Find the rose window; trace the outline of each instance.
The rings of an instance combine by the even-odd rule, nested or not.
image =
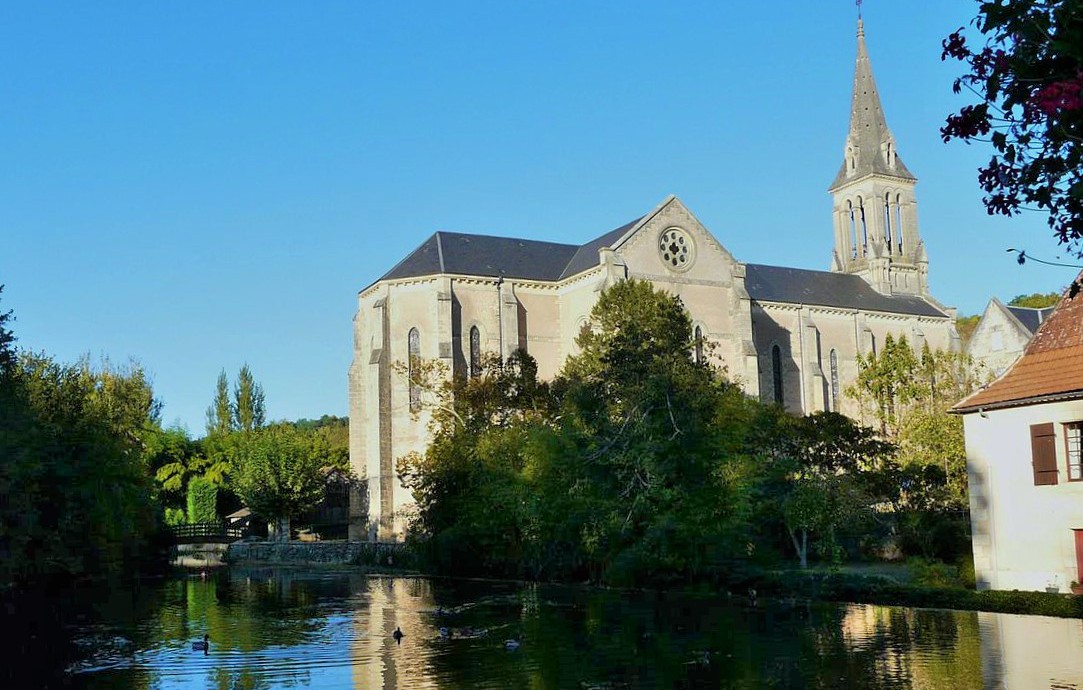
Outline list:
[[[685,270],[691,266],[694,256],[694,247],[691,236],[683,230],[678,228],[671,228],[662,232],[659,238],[659,250],[661,258],[669,269],[679,271]]]

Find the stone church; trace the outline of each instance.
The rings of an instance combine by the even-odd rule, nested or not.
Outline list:
[[[856,355],[872,353],[889,334],[935,348],[958,348],[953,309],[945,308],[928,293],[928,262],[918,222],[914,175],[906,168],[882,109],[859,20],[851,115],[840,168],[831,185],[833,245],[828,271],[743,263],[675,196],[670,196],[643,215],[578,245],[438,231],[359,294],[354,324],[354,357],[349,373],[351,466],[358,476],[367,479],[367,496],[357,495],[351,508],[350,539],[394,539],[403,535],[403,511],[412,501],[394,472],[396,458],[426,448],[428,416],[418,395],[395,365],[416,358],[440,360],[453,375],[469,376],[483,353],[527,350],[537,361],[541,378],[552,378],[576,348],[575,339],[603,288],[626,278],[644,279],[681,298],[692,318],[695,334],[717,345],[711,353],[748,394],[801,415],[826,409],[858,414],[843,392],[857,375]]]

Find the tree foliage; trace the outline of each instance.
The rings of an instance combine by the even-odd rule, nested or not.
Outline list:
[[[898,492],[893,445],[879,439],[873,431],[838,413],[823,412],[804,417],[779,416],[775,418],[777,438],[770,451],[771,498],[780,513],[801,567],[807,567],[810,536],[818,537],[814,543],[819,554],[831,562],[840,562],[842,555],[839,538],[841,532],[869,522],[875,511],[892,502]]]
[[[231,398],[229,388],[229,381],[225,371],[221,371],[217,379],[214,398],[206,413],[208,435],[224,435],[234,431],[249,432],[262,428],[266,424],[265,395],[261,384],[256,381],[249,366],[245,363],[239,371]]]
[[[292,424],[299,430],[317,437],[327,450],[326,465],[336,468],[345,472],[350,472],[349,453],[349,417],[340,417],[332,415],[324,415],[315,420],[305,419],[300,419]]]
[[[236,386],[234,390],[234,420],[233,429],[244,432],[250,432],[265,426],[265,396],[261,385],[255,381],[249,366],[245,363],[239,371]]]
[[[197,476],[188,483],[187,490],[187,520],[191,524],[218,522],[217,508],[217,500],[218,488],[216,484],[202,477]]]
[[[1012,215],[1027,207],[1048,211],[1048,224],[1060,242],[1069,244],[1078,251],[1078,242],[1083,234],[1083,35],[1083,3],[1079,0],[988,0],[981,3],[974,25],[986,41],[982,47],[970,44],[960,28],[944,40],[942,58],[962,61],[966,72],[954,82],[955,92],[967,89],[978,101],[949,116],[941,131],[945,142],[955,138],[967,141],[988,139],[996,152],[987,165],[979,169],[978,182],[985,193],[984,202],[990,214]]]
[[[231,485],[242,501],[256,514],[270,520],[284,520],[288,531],[288,520],[312,508],[323,498],[325,482],[322,469],[325,465],[326,449],[311,436],[302,433],[289,425],[282,424],[268,427],[243,436],[236,448],[237,456],[234,462]]]
[[[640,281],[623,281],[604,291],[579,342],[580,349],[550,387],[537,381],[537,366],[527,353],[518,352],[505,361],[490,355],[477,378],[448,379],[437,366],[413,366],[420,384],[432,422],[434,440],[426,452],[399,458],[398,471],[418,502],[418,514],[412,533],[445,568],[534,577],[586,577],[620,583],[659,582],[716,572],[722,562],[745,557],[747,505],[742,485],[750,475],[744,435],[756,406],[714,368],[694,362],[691,323],[679,300]]]
[[[1039,293],[1023,294],[1017,295],[1008,302],[1009,306],[1015,306],[1033,308],[1044,308],[1056,305],[1060,300],[1061,296],[1061,292],[1050,292],[1048,293]]]
[[[896,443],[838,414],[823,413],[801,418],[750,399],[717,368],[696,361],[691,322],[679,299],[639,280],[626,280],[604,289],[577,341],[579,348],[551,383],[538,382],[536,362],[522,350],[505,359],[488,354],[475,377],[452,377],[441,363],[421,360],[395,367],[421,393],[415,415],[429,420],[432,442],[424,452],[398,457],[396,471],[417,502],[409,536],[440,572],[551,579],[585,579],[627,585],[721,580],[792,553],[803,565],[814,554],[832,563],[890,535],[900,525],[917,530],[910,513],[943,507],[946,499],[940,453],[953,448],[934,421],[918,423],[919,413],[942,411],[955,391],[956,359],[926,350],[916,356],[904,340],[889,339],[881,356],[862,360],[866,380],[857,390],[872,419],[881,419],[912,459],[906,467]]]
[[[965,349],[978,325],[981,319],[981,314],[967,315],[956,317],[956,330],[959,334],[961,347]]]
[[[12,330],[10,330],[10,324],[14,319],[13,312],[10,310],[6,311],[0,311],[0,377],[2,377],[11,370],[16,361],[15,336]],[[0,284],[0,298],[5,285]]]
[[[207,411],[207,434],[226,434],[234,429],[234,412],[229,396],[229,386],[228,379],[224,368],[217,377],[214,399]]]
[[[91,574],[116,571],[151,552],[159,520],[149,475],[145,441],[155,430],[157,406],[143,370],[136,364],[122,370],[106,366],[96,370],[86,363],[63,365],[42,354],[22,353],[0,384],[0,512],[0,581],[22,581],[51,576]]]
[[[961,353],[930,350],[926,345],[918,355],[904,338],[894,339],[888,336],[881,351],[858,360],[859,376],[848,392],[879,427],[885,438],[897,444],[900,491],[892,510],[898,515],[902,541],[927,557],[954,558],[965,548],[965,517],[968,506],[966,458],[962,419],[948,412],[949,408],[976,388],[980,376],[970,358]]]

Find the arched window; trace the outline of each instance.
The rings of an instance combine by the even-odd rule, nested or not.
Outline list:
[[[894,247],[893,242],[891,207],[891,202],[890,193],[885,193],[883,215],[886,246],[889,254],[893,252]]]
[[[470,330],[470,334],[469,351],[470,355],[469,366],[469,373],[470,377],[476,377],[480,375],[481,371],[481,355],[480,351],[481,347],[480,336],[480,332],[477,326],[473,326]]]
[[[847,201],[847,211],[849,222],[851,249],[851,258],[856,260],[858,253],[858,249],[857,234],[855,218],[855,212],[851,201]]]
[[[862,256],[868,256],[868,231],[866,215],[863,203],[863,199],[859,197],[858,200],[858,209],[860,224],[862,244]]]
[[[703,341],[702,328],[697,325],[694,330],[694,344],[695,362],[698,364],[704,364],[704,354]]]
[[[420,353],[420,336],[417,328],[412,328],[408,334],[408,370],[409,392],[409,407],[412,412],[420,409],[421,387],[415,376],[419,376]]]
[[[835,349],[832,349],[829,354],[831,397],[831,411],[839,412],[839,378],[837,353]]]
[[[772,349],[772,370],[774,394],[774,399],[775,403],[782,405],[784,401],[783,396],[783,387],[781,353],[779,345],[774,345]]]
[[[896,195],[894,213],[895,211],[895,224],[896,240],[898,248],[898,251],[901,255],[904,246],[903,241],[903,230],[901,214],[901,195]]]

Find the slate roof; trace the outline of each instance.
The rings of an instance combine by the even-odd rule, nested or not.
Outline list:
[[[837,307],[842,308],[937,317],[947,317],[945,313],[921,297],[902,295],[883,295],[875,290],[858,275],[754,264],[746,264],[745,288],[753,300]]]
[[[503,275],[508,278],[554,281],[569,277],[598,265],[600,249],[613,244],[639,222],[640,218],[619,227],[583,245],[566,244],[481,235],[438,231],[378,280],[387,280],[434,275],[442,273],[488,277]]]
[[[1012,306],[1006,307],[1032,335],[1037,330],[1040,324],[1046,320],[1053,311],[1055,307],[1035,308]]]
[[[1052,312],[1040,325],[1021,356],[1003,375],[988,386],[964,399],[952,409],[957,412],[966,413],[985,408],[996,408],[1032,404],[1051,400],[1083,397],[1083,293],[1070,296],[1066,293]],[[1076,281],[1083,280],[1082,272]]]
[[[896,153],[894,166],[889,165],[880,147],[883,143],[894,140],[888,127],[876,86],[864,38],[863,22],[859,19],[857,38],[858,44],[851,107],[850,128],[847,140],[856,148],[856,164],[853,170],[847,170],[847,163],[845,159],[830,189],[838,187],[850,180],[873,174],[880,174],[912,180],[916,180]]]
[[[598,251],[604,247],[611,246],[640,221],[641,217],[613,230],[590,242],[581,246],[566,266],[560,277],[561,279],[569,277],[598,265],[599,256]]]

